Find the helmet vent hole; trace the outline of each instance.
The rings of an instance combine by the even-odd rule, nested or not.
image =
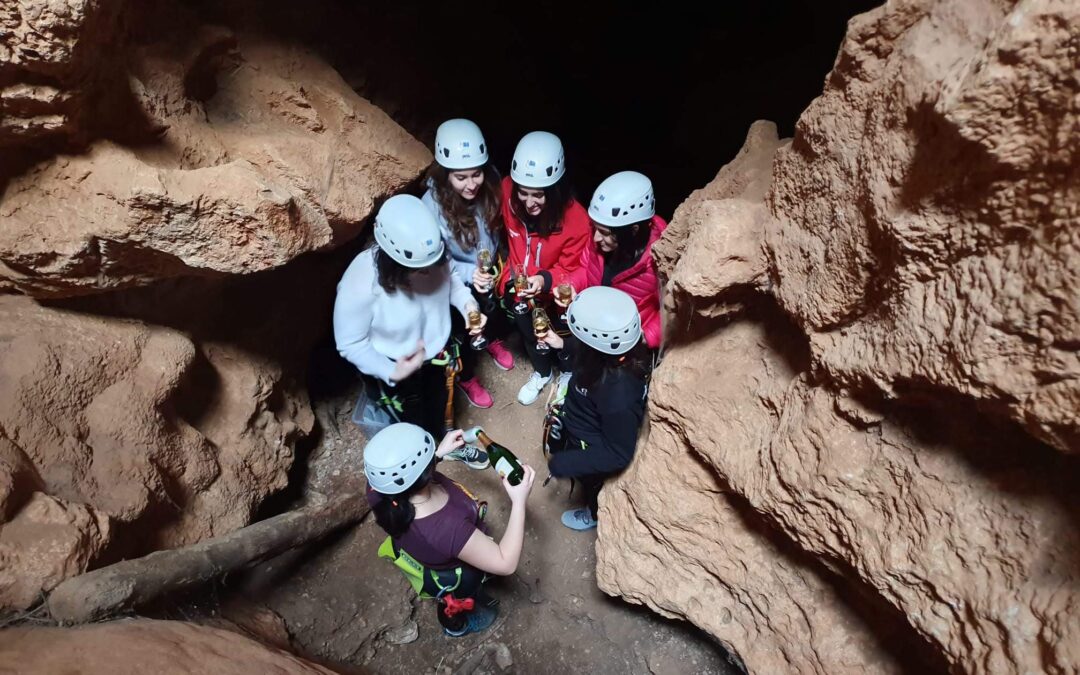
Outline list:
[[[413,252],[409,250],[405,250],[401,251],[405,258],[409,259],[410,261],[413,257]]]
[[[450,154],[450,149],[448,148],[443,148],[443,153],[445,158],[449,158]]]

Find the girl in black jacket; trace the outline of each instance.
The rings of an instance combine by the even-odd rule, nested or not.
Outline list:
[[[605,479],[627,467],[632,460],[646,404],[650,353],[642,338],[640,315],[632,298],[624,292],[610,287],[598,286],[585,289],[567,308],[567,323],[572,335],[565,340],[550,330],[542,339],[560,352],[561,370],[572,373],[561,409],[549,438],[550,457],[549,470],[552,476],[574,478],[582,484],[587,498],[587,508],[567,511],[562,516],[562,523],[574,530],[587,530],[596,526],[598,493]]]

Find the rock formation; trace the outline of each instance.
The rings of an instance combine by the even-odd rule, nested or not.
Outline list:
[[[51,144],[83,137],[83,128],[92,93],[101,85],[101,79],[108,71],[108,48],[114,35],[120,0],[16,0],[0,6],[0,147],[9,153],[13,147],[35,144]]]
[[[330,302],[344,259],[308,255],[339,246],[359,234],[378,201],[411,183],[431,159],[426,149],[375,107],[358,97],[322,59],[298,47],[210,25],[179,3],[128,4],[115,0],[18,2],[0,11],[0,146],[8,146],[0,177],[0,286],[0,318],[0,610],[27,607],[63,579],[107,560],[196,541],[246,525],[263,499],[286,486],[296,443],[311,431],[314,419],[307,400],[305,372],[312,345],[328,330]]]
[[[132,44],[128,60],[131,127],[142,131],[138,142],[126,146],[105,138],[74,154],[60,154],[38,163],[11,180],[0,204],[0,259],[7,281],[23,292],[39,297],[55,297],[135,286],[174,276],[244,274],[279,267],[303,253],[325,249],[357,236],[376,199],[413,179],[430,158],[426,150],[379,110],[356,95],[328,65],[304,50],[193,23],[188,31],[175,26],[148,45]]]
[[[823,93],[801,117],[791,143],[780,143],[769,125],[754,125],[742,153],[680,208],[656,255],[666,277],[670,348],[651,385],[650,428],[634,467],[602,493],[598,572],[603,589],[698,624],[742,654],[752,672],[878,672],[894,665],[961,672],[1070,672],[1080,660],[1080,554],[1077,450],[1080,430],[1080,283],[1080,83],[1076,79],[1080,10],[1073,2],[897,1],[853,19]]]
[[[212,673],[226,675],[304,674],[332,675],[332,671],[228,630],[174,621],[160,621],[141,619],[120,621],[73,628],[15,628],[0,633],[0,673],[17,672],[6,668],[11,664],[18,664],[18,672],[27,675],[44,675],[61,672],[76,672],[88,675],[141,675],[145,673]]]

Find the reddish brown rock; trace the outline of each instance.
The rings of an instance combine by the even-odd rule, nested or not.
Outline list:
[[[194,24],[146,47],[131,47],[131,88],[141,119],[131,122],[155,133],[155,140],[130,147],[107,141],[96,142],[85,152],[48,159],[11,180],[0,199],[0,275],[19,291],[40,297],[55,297],[142,285],[164,278],[189,275],[243,274],[279,267],[306,252],[329,248],[355,237],[377,200],[394,193],[416,177],[429,162],[431,153],[379,110],[355,94],[327,64],[305,50]]]
[[[65,579],[83,572],[110,540],[110,527],[108,518],[92,509],[80,504],[70,504],[36,491],[27,501],[4,522],[0,522],[0,609],[25,609],[40,600],[43,593],[49,591]]]
[[[738,500],[682,439],[673,436],[667,426],[656,425],[641,445],[641,455],[623,477],[606,487],[601,495],[600,544],[597,548],[597,574],[602,590],[647,606],[665,616],[689,620],[715,637],[740,656],[751,673],[888,673],[902,671],[863,618],[836,589],[830,579],[810,561],[800,559],[747,521],[751,516],[737,505]],[[610,545],[617,537],[623,544]]]
[[[0,609],[25,606],[61,579],[98,562],[191,543],[246,525],[263,499],[285,486],[296,443],[313,429],[304,376],[309,353],[329,326],[329,307],[344,259],[302,255],[331,249],[357,236],[380,200],[417,178],[431,154],[378,109],[356,95],[322,59],[303,49],[205,24],[183,3],[126,3],[121,0],[19,1],[0,10],[0,145],[13,147],[0,160],[0,289],[53,300],[47,305],[0,295],[0,553],[5,563]],[[40,542],[26,540],[31,523],[43,533]]]
[[[989,413],[1010,415],[1040,439],[1068,452],[1080,449],[1080,293],[1080,84],[1076,77],[1080,6],[1066,0],[1023,2],[953,1],[894,2],[853,20],[824,92],[801,117],[793,144],[778,153],[769,203],[776,218],[767,226],[767,242],[778,301],[807,329],[817,364],[842,386],[873,387],[892,399],[948,392],[974,401]]]
[[[0,523],[6,521],[26,503],[33,492],[41,488],[41,482],[33,465],[20,448],[6,438],[0,429]]]
[[[654,257],[667,280],[670,293],[668,307],[675,320],[669,323],[669,334],[676,336],[692,319],[692,314],[708,317],[722,316],[742,310],[753,295],[767,284],[767,265],[762,247],[766,221],[771,217],[762,200],[770,184],[772,162],[777,149],[782,146],[773,123],[758,121],[750,128],[744,145],[735,159],[723,168],[709,185],[695,192],[677,208],[671,224],[654,248]]]
[[[0,631],[0,673],[16,673],[8,664],[18,664],[17,672],[29,675],[42,675],[63,672],[75,672],[86,675],[143,675],[147,673],[213,673],[223,675],[311,674],[332,675],[332,671],[230,631],[181,622],[136,619],[71,628],[17,628]]]
[[[117,16],[124,0],[11,0],[0,5],[0,147],[69,140],[82,134],[88,100],[99,84],[99,77],[110,70],[109,46],[118,36]]]
[[[897,1],[854,19],[823,94],[802,116],[791,144],[778,144],[766,198],[746,198],[755,179],[747,148],[707,190],[681,207],[657,257],[671,285],[667,306],[679,312],[669,327],[673,345],[651,383],[650,432],[633,467],[602,494],[599,579],[603,588],[699,624],[744,655],[751,672],[878,670],[873,642],[841,643],[828,638],[835,629],[859,636],[841,602],[817,591],[815,580],[831,580],[870,601],[877,611],[856,613],[863,631],[892,636],[885,642],[909,669],[963,672],[1072,672],[1080,659],[1076,611],[1080,605],[1078,465],[1068,453],[1080,448],[1080,330],[1077,119],[1080,85],[1075,76],[1080,9],[1074,2]],[[778,572],[790,563],[790,550],[810,573],[786,574],[777,593]],[[789,634],[805,649],[794,659]],[[689,452],[716,476],[689,462]],[[722,515],[733,504],[741,519]]]
[[[261,499],[285,486],[294,442],[312,428],[313,417],[302,388],[284,374],[283,362],[259,357],[239,346],[206,339],[196,343],[187,333],[131,320],[96,317],[73,311],[39,306],[30,299],[0,296],[0,427],[12,442],[0,444],[2,467],[8,468],[5,511],[12,520],[2,531],[29,517],[20,510],[19,496],[37,488],[66,504],[67,510],[86,512],[102,523],[95,529],[80,526],[80,569],[65,562],[72,554],[68,547],[40,545],[35,564],[68,572],[81,572],[110,539],[104,520],[125,525],[122,550],[132,554],[190,543],[246,525]],[[42,575],[33,572],[23,583],[34,585]],[[21,567],[6,570],[16,576],[27,570]],[[48,577],[53,584],[65,578]]]

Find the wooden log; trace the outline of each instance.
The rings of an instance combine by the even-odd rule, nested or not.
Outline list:
[[[370,510],[363,495],[352,495],[279,515],[253,524],[228,534],[178,549],[155,552],[143,557],[121,562],[68,579],[54,589],[46,602],[53,618],[64,623],[81,623],[95,620],[143,605],[163,595],[199,584],[225,573],[253,565],[288,550],[321,538],[340,528],[360,521]]]

